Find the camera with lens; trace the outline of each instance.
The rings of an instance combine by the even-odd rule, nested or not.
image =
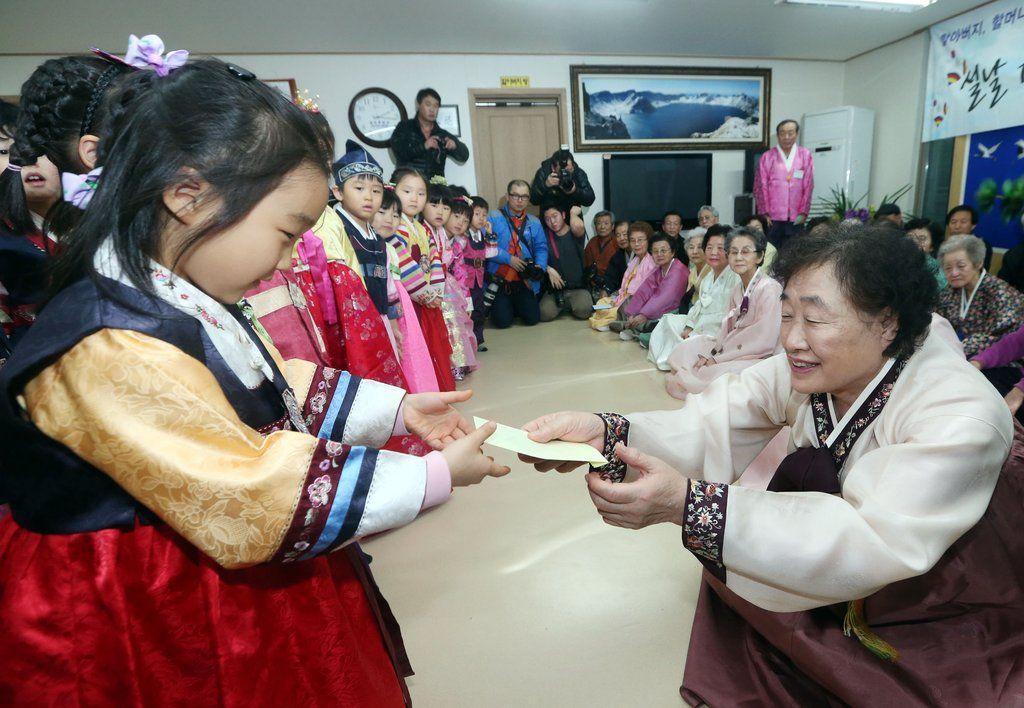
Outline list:
[[[525,262],[525,266],[522,272],[523,279],[542,281],[546,276],[546,271],[538,266],[536,264],[533,260],[527,259]]]
[[[500,276],[494,274],[489,276],[487,284],[482,297],[482,312],[484,317],[488,316],[499,292],[506,283],[505,279]]]
[[[552,166],[553,172],[558,175],[560,188],[567,191],[572,188],[574,180],[573,172],[568,169],[568,164],[572,159],[572,154],[568,149],[563,148],[555,153]]]

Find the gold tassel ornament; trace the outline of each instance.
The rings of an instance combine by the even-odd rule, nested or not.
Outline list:
[[[899,653],[893,646],[886,642],[871,630],[865,619],[864,612],[864,599],[849,601],[843,625],[844,635],[848,637],[852,634],[859,640],[861,644],[877,657],[895,663],[899,657]]]

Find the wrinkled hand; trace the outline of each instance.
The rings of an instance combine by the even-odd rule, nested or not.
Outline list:
[[[589,473],[586,478],[591,498],[603,520],[610,525],[637,530],[658,523],[675,523],[681,525],[685,508],[688,480],[662,460],[620,444],[614,450],[618,458],[639,472],[639,478],[632,482],[611,483],[602,479],[599,473]]]
[[[516,256],[510,256],[510,261],[509,263],[513,269],[517,272],[522,272],[526,266],[526,262],[522,259]]]
[[[628,318],[627,323],[627,328],[631,329],[635,329],[641,326],[648,321],[645,316],[639,314]]]
[[[488,476],[499,477],[509,473],[510,467],[499,465],[489,456],[483,454],[481,446],[496,429],[496,423],[489,422],[452,443],[441,453],[445,458],[451,474],[453,487],[462,487],[478,483]]]
[[[582,412],[559,412],[540,417],[524,425],[523,430],[527,433],[530,440],[541,443],[559,440],[570,442],[580,442],[590,445],[599,451],[603,450],[604,443],[605,425],[602,419],[595,414]],[[520,454],[519,460],[534,465],[538,471],[545,472],[554,469],[561,473],[566,473],[584,464],[577,461],[559,461],[543,460]]]
[[[565,283],[563,279],[555,268],[548,266],[547,272],[551,286],[557,290],[564,289]]]
[[[1024,401],[1024,392],[1015,386],[1007,393],[1004,399],[1012,415],[1016,415],[1021,406]]]
[[[409,394],[405,397],[402,409],[404,423],[409,432],[419,437],[435,450],[442,450],[456,440],[462,438],[474,429],[470,424],[451,404],[467,401],[472,395],[472,390],[447,392]]]

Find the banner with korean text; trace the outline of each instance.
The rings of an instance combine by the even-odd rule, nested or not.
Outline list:
[[[930,27],[930,48],[922,141],[928,141],[1016,126],[1024,123],[1024,0],[1000,0]]]

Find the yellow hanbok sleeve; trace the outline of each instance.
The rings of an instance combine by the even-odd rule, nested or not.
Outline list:
[[[426,466],[422,458],[350,445],[286,429],[263,434],[242,422],[211,372],[199,361],[166,342],[136,332],[107,329],[88,336],[30,382],[24,390],[23,405],[36,427],[106,474],[191,543],[225,567],[236,568],[270,561],[289,562],[332,551],[352,539],[408,523],[418,514],[424,498]],[[349,387],[343,402],[350,405],[358,391]]]

